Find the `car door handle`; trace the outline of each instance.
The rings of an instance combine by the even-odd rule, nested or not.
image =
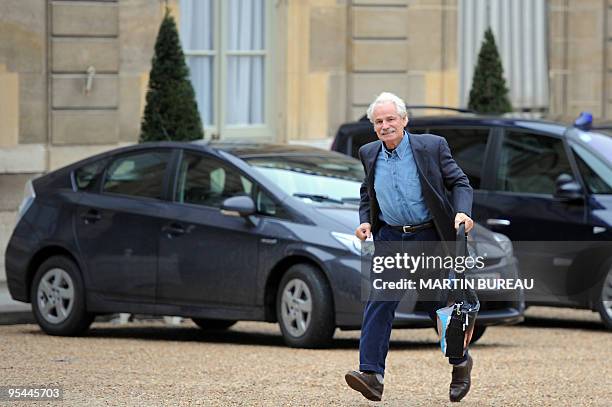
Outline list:
[[[261,238],[260,241],[265,244],[269,244],[272,245],[277,244],[278,240],[274,238]]]
[[[85,224],[91,224],[95,223],[101,219],[101,214],[96,210],[92,209],[87,212],[81,216]]]
[[[487,219],[486,223],[490,226],[510,226],[511,222],[509,220],[503,219]]]
[[[162,232],[166,233],[169,237],[178,236],[182,235],[186,233],[186,231],[184,227],[178,224],[174,223],[166,225],[162,228]]]

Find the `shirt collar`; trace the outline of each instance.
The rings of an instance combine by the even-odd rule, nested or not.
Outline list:
[[[410,148],[409,134],[405,130],[402,139],[400,143],[394,150],[397,154],[400,160],[404,158],[407,153],[407,149]],[[384,143],[381,141],[383,153],[383,156],[386,160],[393,152],[389,152]]]

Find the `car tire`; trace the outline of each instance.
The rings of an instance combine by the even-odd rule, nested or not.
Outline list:
[[[608,271],[605,275],[600,286],[599,293],[597,300],[596,308],[599,313],[601,318],[604,325],[608,330],[612,330],[612,266],[608,265]]]
[[[194,323],[200,328],[204,330],[224,330],[229,328],[238,322],[234,320],[203,319],[205,318],[191,318]]]
[[[289,347],[308,348],[321,348],[330,344],[335,330],[335,323],[332,293],[328,283],[319,269],[307,264],[298,264],[291,267],[283,276],[278,288],[276,304],[277,318],[285,342]]]
[[[485,332],[487,327],[485,326],[481,326],[475,325],[470,344],[474,344],[475,343],[483,336]]]
[[[43,331],[50,335],[77,336],[86,332],[93,321],[95,315],[87,312],[86,307],[86,294],[80,270],[74,261],[64,256],[52,256],[45,261],[37,268],[31,287],[31,294],[32,308],[35,319]]]

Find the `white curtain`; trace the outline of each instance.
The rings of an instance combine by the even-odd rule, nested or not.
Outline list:
[[[228,21],[226,34],[228,41],[226,112],[226,124],[258,124],[264,122],[264,89],[265,57],[261,55],[230,55],[234,51],[248,51],[265,50],[265,9],[264,0],[228,0]]]
[[[183,48],[187,55],[186,59],[190,70],[190,76],[196,95],[196,100],[204,125],[214,125],[214,101],[213,97],[215,56],[201,56],[189,55],[189,51],[197,51],[214,50],[214,7],[213,0],[180,0],[181,13],[180,24],[180,35]]]
[[[526,109],[544,109],[548,107],[549,81],[547,42],[547,0],[459,0],[458,48],[460,59],[460,96],[463,107],[467,105],[475,67],[486,29],[491,26],[502,61],[505,79],[510,91],[510,99],[515,110]]]

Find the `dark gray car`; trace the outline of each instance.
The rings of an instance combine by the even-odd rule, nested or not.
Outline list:
[[[9,291],[14,299],[32,303],[36,320],[47,334],[73,335],[85,332],[96,315],[122,312],[190,317],[203,329],[224,329],[239,320],[278,321],[287,345],[303,347],[323,346],[332,338],[335,328],[352,329],[360,327],[363,305],[361,290],[365,276],[361,273],[360,241],[352,235],[358,223],[357,207],[363,170],[358,160],[336,153],[308,147],[262,144],[165,143],[130,146],[95,156],[50,173],[28,183],[18,222],[5,253]],[[485,272],[511,278],[518,276],[512,246],[506,237],[477,226],[472,235],[486,246],[487,260]],[[478,319],[478,337],[487,325],[519,322],[522,318],[522,294],[519,290],[510,301],[484,301]],[[419,310],[419,305],[405,300],[397,310],[395,325],[407,327],[433,327],[426,313]]]

